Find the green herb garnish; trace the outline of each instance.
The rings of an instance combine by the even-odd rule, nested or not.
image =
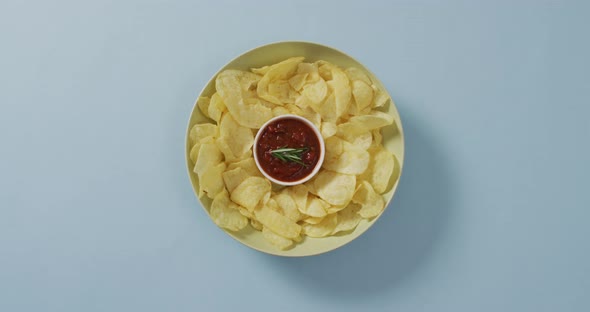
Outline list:
[[[302,161],[302,154],[307,151],[308,151],[308,147],[299,148],[295,148],[283,147],[270,151],[271,155],[276,158],[284,162],[294,162],[304,166],[308,166]]]

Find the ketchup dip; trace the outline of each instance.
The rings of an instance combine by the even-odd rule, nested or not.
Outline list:
[[[257,140],[254,141],[255,146],[254,150],[257,164],[259,168],[267,177],[271,177],[279,182],[286,182],[287,185],[293,182],[300,181],[311,175],[316,173],[319,169],[318,162],[323,159],[323,142],[321,137],[318,137],[318,131],[312,127],[310,122],[303,121],[301,117],[289,115],[285,115],[273,119],[262,127],[257,135]],[[288,150],[293,158],[290,159],[275,151]]]

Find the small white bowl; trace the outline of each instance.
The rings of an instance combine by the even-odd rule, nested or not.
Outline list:
[[[272,118],[260,127],[255,137],[253,147],[253,154],[255,162],[260,172],[273,183],[286,186],[291,186],[304,183],[316,175],[321,168],[325,157],[325,144],[320,131],[312,122],[300,116],[291,114],[285,114]],[[319,159],[311,173],[299,180],[289,182],[278,180],[267,174],[260,164],[258,158],[257,147],[260,136],[270,123],[283,119],[296,119],[308,125],[313,131],[318,139],[320,147],[320,155]]]

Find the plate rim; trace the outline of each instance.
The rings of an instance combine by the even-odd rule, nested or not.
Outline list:
[[[254,47],[239,54],[228,61],[218,70],[211,77],[200,90],[194,103],[187,121],[187,127],[184,140],[185,144],[184,150],[187,172],[190,184],[197,201],[205,212],[210,221],[220,230],[224,232],[238,242],[243,245],[265,254],[283,257],[295,258],[320,255],[340,248],[352,242],[364,234],[374,226],[392,203],[403,174],[403,165],[405,161],[405,137],[400,113],[390,93],[377,76],[362,63],[350,55],[336,48],[315,42],[295,40],[289,40],[285,41],[276,41]],[[398,115],[395,123],[400,136],[401,148],[401,157],[396,156],[399,167],[399,174],[391,189],[391,198],[388,199],[384,208],[379,215],[367,222],[372,223],[368,227],[347,240],[343,240],[324,250],[299,254],[290,254],[280,253],[284,250],[270,250],[260,248],[248,241],[240,239],[236,234],[220,227],[215,224],[211,218],[209,212],[198,195],[195,184],[193,181],[194,177],[191,165],[190,152],[190,131],[195,113],[198,108],[197,101],[221,72],[229,68],[229,66],[244,56],[257,50],[267,48],[277,45],[288,45],[291,44],[311,45],[326,49],[332,50],[348,58],[361,65],[363,70],[367,72],[378,81],[382,88],[390,98],[390,105],[392,110]],[[354,231],[345,235],[354,233]]]

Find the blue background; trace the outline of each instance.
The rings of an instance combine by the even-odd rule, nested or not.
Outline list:
[[[0,3],[0,311],[305,311],[590,311],[590,202],[588,177],[590,173],[590,40],[590,6],[588,1],[363,1],[345,2],[317,1],[124,1],[7,1]],[[394,201],[375,226],[353,243],[325,255],[300,259],[273,257],[246,248],[215,227],[198,204],[185,172],[184,135],[195,97],[208,80],[228,60],[259,45],[282,40],[307,40],[334,46],[364,62],[388,87],[402,116],[408,146],[403,177]]]

